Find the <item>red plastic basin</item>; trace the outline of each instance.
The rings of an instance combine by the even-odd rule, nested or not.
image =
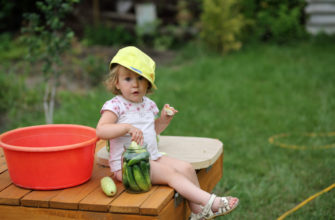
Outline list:
[[[21,187],[32,189],[44,190],[59,189],[75,186],[83,183],[90,179],[92,173],[94,161],[94,153],[97,140],[96,132],[94,128],[79,125],[53,124],[51,125],[42,125],[20,128],[3,133],[0,137],[0,147],[3,148],[10,176],[13,183]]]

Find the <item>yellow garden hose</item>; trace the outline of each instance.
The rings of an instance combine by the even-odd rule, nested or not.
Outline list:
[[[283,133],[285,134],[280,134],[272,136],[268,139],[269,143],[276,145],[283,148],[298,149],[302,150],[311,149],[326,149],[333,148],[335,147],[335,143],[326,145],[318,146],[312,146],[310,147],[299,145],[286,144],[279,141],[278,140],[278,139],[291,136],[291,134],[287,133]],[[302,136],[313,137],[328,137],[335,136],[335,132],[326,132],[322,133],[305,133],[301,134]]]
[[[322,194],[331,190],[334,188],[335,188],[335,183],[333,184],[319,192],[311,196],[307,199],[302,202],[290,210],[286,212],[277,219],[278,220],[282,220],[289,215],[305,205],[309,202]]]
[[[280,134],[272,136],[268,139],[269,143],[276,145],[283,148],[296,149],[300,150],[313,149],[326,149],[333,148],[335,147],[335,143],[326,145],[318,146],[314,146],[308,147],[306,146],[296,145],[281,143],[278,139],[291,136],[291,134],[285,133],[284,134]],[[277,220],[282,220],[305,205],[312,200],[326,192],[327,192],[335,188],[335,183],[333,183],[333,184],[329,186],[321,191],[311,196],[293,208],[289,210],[279,217]],[[302,134],[303,136],[312,137],[328,137],[335,136],[335,132],[327,132],[323,133],[306,133]]]

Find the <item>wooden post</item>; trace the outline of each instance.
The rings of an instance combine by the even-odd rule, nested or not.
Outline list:
[[[94,25],[97,26],[100,22],[100,4],[99,0],[93,0],[93,17]]]

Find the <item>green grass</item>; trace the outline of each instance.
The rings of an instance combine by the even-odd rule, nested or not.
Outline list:
[[[218,138],[224,143],[224,176],[215,189],[218,195],[232,195],[240,198],[240,207],[225,219],[275,219],[304,200],[335,182],[335,149],[303,150],[286,149],[270,144],[267,139],[274,135],[283,133],[294,134],[288,138],[283,138],[282,141],[287,144],[314,146],[334,143],[334,137],[307,138],[298,134],[308,132],[318,133],[335,131],[335,44],[301,43],[289,46],[262,45],[246,47],[241,51],[223,57],[214,54],[204,53],[195,47],[181,52],[182,56],[178,57],[174,63],[157,67],[157,85],[159,89],[151,96],[161,109],[164,103],[169,103],[180,111],[163,135],[196,136]],[[55,113],[55,122],[83,124],[95,127],[99,117],[99,111],[104,101],[112,97],[102,88],[97,88],[84,95],[77,95],[64,91],[59,94],[59,106]],[[335,215],[335,189],[322,195],[287,217],[287,219],[332,219]],[[24,120],[15,123],[15,127],[43,123],[42,115],[27,113]]]

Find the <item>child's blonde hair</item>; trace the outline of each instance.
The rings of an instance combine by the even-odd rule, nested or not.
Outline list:
[[[116,84],[118,81],[118,73],[120,65],[118,64],[113,64],[112,67],[111,67],[108,75],[107,78],[104,83],[108,91],[109,91],[116,95],[120,95],[122,94],[120,90],[116,88]],[[149,85],[147,89],[147,94],[153,93],[152,85],[148,80],[148,85]],[[137,74],[138,73],[134,72],[135,73]],[[146,80],[145,77],[144,79]]]

